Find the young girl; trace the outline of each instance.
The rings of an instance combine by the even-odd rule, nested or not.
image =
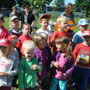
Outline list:
[[[69,39],[66,37],[59,37],[61,38],[57,38],[55,41],[55,43],[57,50],[54,56],[53,55],[53,59],[52,62],[51,62],[54,67],[56,67],[56,70],[53,78],[52,79],[51,83],[50,90],[57,90],[58,83],[59,85],[59,89],[62,90],[66,90],[66,86],[68,79],[70,79],[71,74],[74,68],[74,60],[72,52],[69,45]]]
[[[36,58],[33,57],[33,53],[35,48],[35,46],[34,42],[30,40],[26,40],[26,42],[25,40],[22,46],[23,50],[23,52],[24,56],[20,62],[19,67],[18,79],[19,81],[19,89],[22,90],[37,90],[35,89],[36,81],[36,73],[41,71],[42,67],[41,69],[41,66]]]
[[[0,42],[0,90],[11,90],[11,88],[13,77],[14,76],[18,73],[18,68],[17,70],[18,66],[18,61],[16,57],[15,57],[13,52],[12,49],[11,42],[9,40],[5,39],[1,39]]]
[[[41,35],[35,35],[33,39],[36,45],[34,53],[34,57],[39,60],[39,62],[42,67],[42,71],[38,73],[38,78],[42,87],[43,87],[43,90],[49,90],[47,89],[46,89],[46,85],[48,87],[48,83],[47,85],[45,84],[49,82],[47,82],[45,81],[47,77],[47,73],[49,76],[50,64],[50,59],[49,54],[50,56],[49,51],[46,46],[47,42],[47,39]]]

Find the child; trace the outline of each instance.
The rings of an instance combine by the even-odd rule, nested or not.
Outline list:
[[[49,74],[50,70],[50,58],[52,58],[48,55],[50,55],[49,51],[46,46],[47,42],[46,38],[41,35],[35,35],[33,39],[36,45],[34,53],[34,57],[39,60],[39,62],[42,67],[42,71],[38,73],[38,77],[40,84],[40,86],[44,89],[42,90],[47,90],[50,88],[46,89],[48,86],[48,82],[45,82],[48,80],[45,78],[49,77],[50,73]],[[47,86],[47,87],[46,88],[46,86]]]
[[[62,90],[66,90],[67,81],[69,80],[71,75],[74,68],[74,60],[73,56],[72,51],[70,48],[69,44],[69,40],[68,37],[59,37],[61,38],[57,38],[55,41],[55,43],[57,50],[54,56],[53,55],[53,59],[52,62],[51,62],[54,67],[56,67],[56,71],[53,78],[52,79],[51,83],[50,90],[57,90],[58,83],[59,85],[59,89]]]
[[[24,24],[22,27],[22,35],[18,38],[19,40],[17,43],[17,47],[18,47],[22,55],[23,58],[24,55],[23,54],[22,45],[25,40],[32,40],[32,37],[29,36],[30,32],[30,25],[28,24]]]
[[[83,31],[88,29],[88,21],[85,19],[80,19],[78,23],[78,25],[79,29],[81,30],[76,33],[75,34],[73,37],[72,41],[72,45],[73,49],[74,49],[76,45],[82,42],[83,42],[83,40],[82,35]]]
[[[9,35],[9,33],[7,29],[3,26],[4,21],[4,17],[1,13],[0,15],[0,39],[7,38]]]
[[[47,29],[49,23],[50,15],[48,14],[44,14],[46,15],[42,15],[40,18],[40,20],[41,28],[36,31],[35,34],[39,34],[43,33],[47,34],[48,38],[48,43],[50,43],[50,39],[52,35],[52,32]]]
[[[18,81],[19,79],[19,89],[22,90],[20,89],[25,90],[35,90],[36,80],[36,73],[41,71],[42,68],[41,67],[39,63],[38,64],[38,60],[33,57],[33,53],[35,48],[35,46],[34,42],[30,40],[25,40],[27,41],[24,41],[23,45],[22,45],[24,57],[21,59],[19,66]]]
[[[76,46],[73,52],[73,53],[75,60],[76,66],[74,71],[74,75],[73,73],[74,76],[73,79],[74,77],[75,87],[76,85],[76,90],[88,90],[87,83],[88,85],[88,79],[90,76],[90,30],[87,30],[83,31],[82,37],[84,41]]]
[[[55,51],[55,40],[60,37],[65,36],[67,36],[70,40],[70,36],[69,33],[64,30],[67,28],[68,22],[66,17],[64,16],[60,16],[57,18],[58,26],[59,24],[59,29],[53,33],[52,37],[51,38],[51,43],[50,43],[53,48],[54,46],[53,54]]]
[[[11,36],[12,35],[14,35],[18,37],[16,38],[20,37],[21,33],[21,30],[19,28],[19,20],[17,16],[12,16],[10,19],[11,28],[9,32]]]
[[[14,76],[18,73],[18,65],[19,61],[15,55],[15,53],[13,53],[12,46],[10,41],[6,39],[1,39],[0,42],[0,90],[11,90],[12,83],[13,77]]]
[[[17,16],[18,18],[19,15],[17,11],[17,7],[15,6],[13,6],[12,9],[12,11],[9,16],[10,16],[10,18],[14,16]]]

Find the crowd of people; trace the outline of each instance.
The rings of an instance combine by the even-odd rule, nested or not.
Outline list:
[[[38,22],[42,26],[34,33],[33,37],[31,34],[33,33],[31,33],[33,29],[32,27],[34,23],[35,18],[31,11],[30,12],[29,6],[25,6],[24,9],[25,11],[21,16],[16,13],[16,6],[12,7],[13,12],[11,13],[10,14],[10,29],[9,31],[5,28],[3,24],[4,22],[4,18],[2,14],[0,14],[0,90],[10,90],[14,87],[18,88],[21,90],[66,90],[68,81],[71,81],[71,84],[75,86],[73,87],[77,89],[75,90],[88,90],[88,80],[90,76],[90,29],[88,29],[88,21],[84,18],[80,19],[78,22],[78,26],[80,30],[79,29],[77,33],[71,33],[75,31],[70,29],[70,24],[69,26],[68,22],[70,19],[75,23],[74,19],[73,8],[72,4],[68,4],[65,10],[65,13],[58,17],[56,23],[57,21],[58,29],[54,32],[52,32],[47,28],[49,24],[49,21],[51,17],[49,14],[45,14],[41,16]],[[71,36],[70,34],[75,34]],[[21,19],[18,18],[21,17]]]

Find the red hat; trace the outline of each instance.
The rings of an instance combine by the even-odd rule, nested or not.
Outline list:
[[[6,46],[6,47],[10,46],[10,41],[7,39],[1,39],[0,42],[0,46]]]
[[[46,17],[49,19],[50,19],[50,15],[49,14],[45,14],[41,16],[40,19],[42,19]]]
[[[87,30],[83,31],[82,37],[83,36],[90,36],[90,30]]]

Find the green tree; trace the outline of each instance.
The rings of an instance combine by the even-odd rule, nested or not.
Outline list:
[[[48,1],[44,0],[24,0],[25,3],[29,3],[30,4],[30,8],[33,10],[34,9],[38,9],[36,10],[41,11],[42,9],[42,12],[44,8],[47,3],[49,5],[52,0],[46,0]]]
[[[76,0],[75,3],[75,7],[83,8],[82,9],[83,11],[85,16],[87,17],[90,13],[90,0]]]

